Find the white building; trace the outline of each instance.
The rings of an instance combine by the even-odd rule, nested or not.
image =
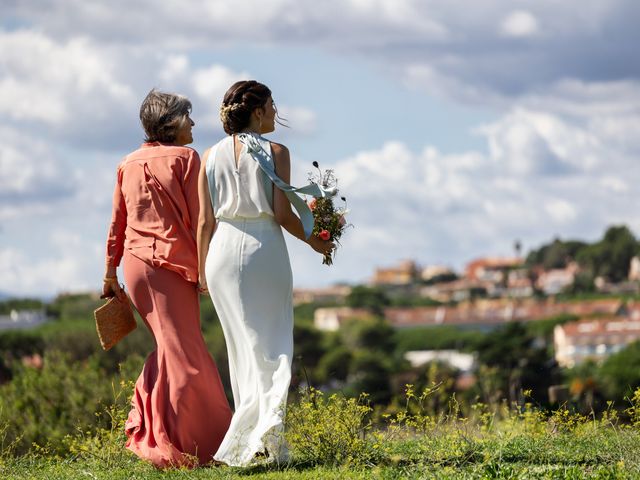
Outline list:
[[[554,336],[555,358],[559,365],[566,367],[572,367],[587,360],[602,361],[612,354],[620,351],[631,343],[640,339],[640,320],[621,317],[610,317],[597,319],[583,319],[578,321],[556,326],[554,330]]]
[[[631,281],[639,281],[640,279],[640,258],[637,256],[633,256],[630,262],[630,266],[628,278]]]
[[[298,305],[306,303],[321,302],[327,302],[344,303],[344,301],[351,291],[351,287],[344,285],[336,285],[323,288],[315,288],[311,289],[295,288],[293,290],[293,304]]]
[[[565,289],[573,284],[574,280],[579,268],[576,262],[572,262],[563,269],[552,269],[544,271],[537,279],[537,284],[538,288],[548,295],[555,295],[560,293]]]
[[[36,327],[46,322],[47,318],[44,310],[20,310],[22,311],[12,310],[9,315],[0,315],[0,330],[21,329]]]
[[[404,358],[409,361],[412,367],[417,367],[433,361],[437,361],[451,366],[465,373],[473,371],[476,365],[476,358],[474,354],[466,353],[462,353],[456,350],[423,350],[419,351],[409,351],[405,353]]]
[[[314,312],[314,327],[319,330],[328,331],[337,331],[346,320],[356,318],[365,318],[372,315],[365,309],[346,307],[329,307],[327,308],[317,308]]]

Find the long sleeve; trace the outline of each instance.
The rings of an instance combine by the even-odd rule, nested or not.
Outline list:
[[[114,190],[113,199],[112,216],[106,244],[106,263],[117,267],[120,263],[124,250],[125,233],[127,222],[127,216],[126,205],[122,190],[122,169],[119,167],[117,171],[117,180]]]
[[[186,163],[183,187],[184,185],[184,193],[187,205],[189,217],[189,228],[193,235],[194,240],[196,238],[196,234],[199,212],[198,179],[200,164],[200,159],[198,153],[192,150],[191,151]]]
[[[199,167],[199,155],[189,147],[146,143],[142,147],[126,156],[117,169],[117,180],[114,191],[112,216],[106,244],[106,266],[117,267],[126,251],[155,268],[165,268],[176,272],[192,283],[197,282],[197,252],[196,233],[199,208],[197,186]]]

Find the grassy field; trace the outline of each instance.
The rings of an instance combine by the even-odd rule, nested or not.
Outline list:
[[[459,446],[450,450],[441,441],[407,443],[384,447],[397,453],[377,464],[364,465],[357,462],[338,465],[315,465],[310,462],[293,462],[286,465],[240,469],[223,467],[186,470],[159,471],[124,452],[117,457],[107,459],[89,455],[60,458],[32,455],[4,461],[0,467],[0,477],[4,479],[64,479],[75,478],[112,479],[232,479],[239,478],[300,479],[433,478],[449,479],[516,478],[578,479],[583,478],[640,478],[638,464],[640,445],[637,434],[607,432],[589,436],[589,429],[579,435],[565,434],[550,437],[545,440],[522,434],[508,439],[497,435],[493,438],[460,442]]]
[[[372,409],[367,396],[352,400],[341,395],[324,395],[315,389],[291,393],[287,417],[287,437],[293,460],[285,465],[256,466],[243,469],[220,467],[159,471],[125,451],[123,427],[134,383],[145,361],[141,353],[152,350],[151,336],[141,327],[106,354],[99,349],[90,312],[99,301],[87,295],[61,297],[48,307],[58,319],[31,331],[5,332],[0,338],[0,374],[10,372],[9,380],[0,385],[0,479],[212,479],[243,478],[300,479],[437,478],[446,479],[533,478],[640,478],[640,389],[630,401],[623,400],[631,391],[624,385],[636,385],[640,347],[629,347],[628,354],[617,359],[618,375],[598,377],[600,371],[582,371],[580,379],[589,382],[592,377],[620,386],[618,396],[605,389],[599,390],[594,414],[577,414],[588,405],[581,398],[555,410],[542,410],[533,390],[517,397],[532,403],[504,404],[493,393],[507,390],[491,380],[511,373],[511,369],[478,368],[482,390],[470,397],[448,388],[454,373],[440,370],[434,366],[411,377],[398,376],[390,400],[370,399],[379,406]],[[346,325],[341,335],[323,336],[310,328],[313,308],[305,305],[296,311],[298,326],[296,346],[308,369],[297,373],[304,383],[322,385],[327,372],[342,362],[351,362],[348,373],[357,378],[367,367],[371,352],[379,348],[390,331],[373,323],[359,322],[351,331]],[[416,345],[444,348],[453,342],[477,341],[477,333],[431,329],[427,332],[405,330],[389,344],[388,361]],[[202,304],[204,336],[224,378],[228,377],[224,340],[210,301]],[[532,361],[525,369],[543,368],[534,353],[520,349],[529,343],[531,332],[510,330],[499,335],[494,331],[496,357],[503,357],[507,344],[514,336],[517,355]],[[347,394],[367,390],[380,394],[376,381],[338,387]],[[569,318],[557,317],[536,324],[535,337],[548,335],[554,325]],[[427,389],[416,394],[411,386],[402,396],[404,381],[414,381]],[[40,368],[23,363],[35,353],[42,356]],[[308,365],[321,365],[330,356],[329,367],[312,372]],[[616,398],[616,405],[609,405],[604,398]],[[490,405],[475,403],[481,398]],[[382,373],[370,375],[375,381]]]
[[[122,423],[125,411],[111,410],[114,421],[111,428],[69,435],[64,439],[66,455],[55,454],[48,446],[34,447],[29,453],[19,456],[11,455],[11,445],[4,445],[0,428],[0,479],[225,479],[248,478],[283,479],[389,479],[412,478],[463,479],[507,478],[582,479],[640,478],[640,435],[638,403],[640,392],[636,393],[632,405],[624,414],[629,417],[623,423],[613,409],[599,418],[584,416],[563,408],[553,412],[542,412],[529,405],[517,407],[476,405],[472,416],[464,417],[457,411],[453,398],[447,414],[430,416],[423,413],[420,406],[428,392],[417,398],[410,391],[407,404],[393,413],[380,414],[369,407],[365,397],[358,400],[335,395],[327,397],[316,391],[310,391],[288,410],[287,436],[292,452],[292,461],[282,465],[258,465],[244,469],[224,467],[159,471],[137,459],[123,448]]]
[[[176,470],[168,472],[157,472],[148,467],[133,467],[119,466],[111,469],[95,468],[85,464],[76,464],[36,465],[15,468],[3,478],[12,479],[41,479],[60,480],[88,478],[93,479],[125,480],[144,479],[229,479],[252,478],[282,480],[297,479],[309,480],[326,479],[363,479],[449,479],[453,480],[464,479],[578,479],[628,479],[638,478],[637,474],[630,473],[620,466],[597,466],[583,467],[579,466],[512,464],[499,467],[485,466],[459,468],[455,467],[430,467],[420,466],[359,468],[347,467],[334,468],[322,467],[307,468],[295,466],[274,470],[255,469],[238,472],[227,469],[200,469],[196,471]]]

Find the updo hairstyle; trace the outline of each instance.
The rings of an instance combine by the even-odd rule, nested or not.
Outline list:
[[[145,142],[150,142],[173,143],[176,138],[178,130],[188,121],[188,117],[192,109],[192,105],[188,98],[182,95],[167,93],[152,89],[146,97],[143,102],[140,109],[140,119],[146,135]]]
[[[245,80],[234,83],[225,94],[220,110],[220,115],[223,126],[225,132],[230,135],[241,132],[249,126],[250,122],[251,114],[255,109],[264,107],[267,101],[272,95],[270,89],[266,86],[254,80]]]

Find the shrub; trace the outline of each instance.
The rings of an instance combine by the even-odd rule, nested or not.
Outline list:
[[[346,346],[337,346],[326,353],[319,361],[316,373],[318,380],[325,383],[332,382],[342,382],[346,381],[349,371],[350,363],[352,359],[352,353]]]
[[[640,427],[640,388],[636,388],[631,398],[628,399],[631,405],[626,411],[629,416],[631,422],[634,427]]]
[[[89,462],[98,463],[108,468],[120,466],[127,462],[137,461],[136,457],[124,448],[126,437],[124,428],[129,410],[129,400],[133,392],[134,382],[121,380],[119,384],[114,387],[112,403],[96,414],[101,416],[107,421],[107,425],[84,430],[79,426],[73,434],[67,434],[63,440],[64,449],[77,458]]]
[[[359,399],[347,398],[340,394],[334,394],[326,398],[321,391],[311,388],[303,392],[299,402],[290,406],[286,421],[287,429],[286,436],[296,460],[315,464],[338,465],[342,464],[363,465],[374,463],[377,455],[375,445],[368,437],[372,427],[370,416],[372,410],[365,395],[361,395]]]
[[[636,342],[629,345],[623,350],[610,356],[602,365],[599,372],[603,384],[608,398],[617,401],[621,400],[633,393],[636,388],[640,386],[640,342]]]
[[[139,369],[140,359],[133,359],[123,366],[121,374],[110,379],[99,366],[97,358],[92,356],[88,361],[72,363],[67,355],[56,352],[51,352],[45,355],[44,365],[41,370],[25,367],[18,370],[10,382],[0,387],[0,425],[7,425],[4,433],[5,443],[15,443],[15,451],[19,454],[29,451],[34,445],[47,446],[55,453],[63,453],[69,450],[63,439],[77,430],[95,432],[97,428],[111,428],[113,420],[104,414],[106,406],[113,404],[115,396],[118,405],[125,406],[129,400],[117,395],[121,378],[133,378],[133,372]]]
[[[386,405],[391,400],[392,394],[390,380],[390,375],[392,371],[391,361],[378,353],[366,350],[356,350],[350,363],[350,369],[348,379],[349,384],[345,387],[345,391],[348,395],[356,397],[361,392],[373,392],[369,398],[371,402],[377,405]]]
[[[452,326],[430,326],[428,327],[418,327],[399,329],[394,332],[394,339],[397,345],[397,352],[401,354],[411,350],[453,349],[460,350],[473,350],[475,346],[486,334],[476,331],[466,330]]]
[[[13,310],[39,310],[43,309],[45,305],[42,301],[38,299],[22,298],[11,298],[6,300],[0,301],[0,315],[8,315]]]

